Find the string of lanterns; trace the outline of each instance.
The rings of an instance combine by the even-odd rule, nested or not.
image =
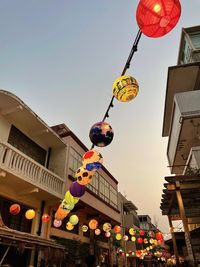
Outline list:
[[[149,37],[155,38],[163,36],[170,32],[176,25],[181,15],[181,6],[179,0],[168,0],[164,1],[158,0],[140,0],[136,13],[136,18],[139,29],[132,48],[124,68],[120,77],[117,78],[113,85],[113,95],[102,121],[96,123],[90,128],[89,136],[92,143],[91,149],[84,154],[82,158],[82,166],[77,169],[75,173],[76,181],[71,184],[68,191],[66,192],[65,197],[55,214],[55,220],[61,220],[67,216],[74,207],[81,196],[83,196],[86,190],[86,186],[90,183],[95,171],[102,167],[103,157],[98,151],[94,150],[94,146],[101,147],[107,146],[112,142],[114,135],[112,127],[105,120],[109,115],[110,108],[115,106],[113,104],[114,98],[121,102],[128,102],[134,99],[137,95],[139,91],[139,85],[137,81],[134,77],[125,74],[130,65],[134,52],[136,52],[139,41],[142,33]]]

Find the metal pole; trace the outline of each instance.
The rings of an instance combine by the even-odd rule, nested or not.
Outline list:
[[[7,254],[8,253],[11,246],[11,244],[10,244],[2,257],[0,262],[0,266],[2,266],[2,264]]]

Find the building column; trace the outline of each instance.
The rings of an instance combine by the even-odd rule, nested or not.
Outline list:
[[[177,200],[179,208],[181,218],[183,223],[185,234],[185,238],[188,254],[189,259],[192,266],[197,267],[197,265],[195,261],[195,257],[191,243],[191,239],[190,232],[189,230],[186,216],[185,211],[184,205],[180,190],[180,182],[178,181],[176,181],[176,192]]]
[[[168,219],[170,228],[170,232],[172,237],[173,245],[174,254],[176,259],[177,266],[181,265],[180,264],[179,260],[179,256],[177,246],[175,237],[174,232],[173,226],[172,223],[170,216],[171,215],[168,215]]]

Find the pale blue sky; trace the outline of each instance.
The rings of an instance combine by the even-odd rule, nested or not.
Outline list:
[[[136,7],[139,1],[131,0],[43,0],[0,0],[0,88],[10,91],[18,96],[46,122],[50,125],[65,123],[88,147],[92,146],[88,136],[90,127],[95,123],[101,120],[112,96],[112,85],[114,81],[121,73],[138,29],[135,17]],[[138,50],[133,59],[131,67],[127,73],[135,77],[140,85],[140,91],[138,97],[130,103],[124,103],[114,102],[115,106],[110,113],[109,122],[113,128],[115,134],[113,142],[107,148],[98,148],[104,158],[105,165],[119,182],[119,188],[139,208],[139,214],[149,214],[152,218],[156,217],[161,230],[168,231],[168,224],[166,218],[162,216],[159,208],[164,179],[163,177],[170,174],[167,167],[166,150],[167,141],[161,136],[167,73],[167,67],[176,64],[180,38],[181,28],[200,24],[199,12],[200,0],[182,0],[182,16],[176,28],[165,37],[154,39],[142,36]]]

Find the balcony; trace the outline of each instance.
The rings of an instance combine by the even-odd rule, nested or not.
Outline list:
[[[130,228],[136,226],[134,227],[139,227],[139,220],[136,218],[135,217],[133,214],[127,214],[123,215],[123,220],[124,224],[123,222],[125,228]]]
[[[171,167],[171,172],[177,174],[182,174],[185,168],[191,148],[200,145],[200,90],[195,90],[197,91],[193,91],[176,94],[174,97],[174,102],[172,112],[168,145],[167,152],[168,160]]]
[[[19,180],[24,181],[25,184],[30,184],[36,187],[45,192],[61,199],[63,195],[64,180],[60,177],[46,168],[36,162],[10,145],[0,142],[0,169],[12,176],[12,179],[6,179],[9,184],[15,184],[13,179],[18,182]],[[25,189],[28,187],[24,185]],[[19,187],[20,189],[24,189],[23,188]],[[17,180],[15,179],[17,176]],[[19,184],[23,185],[23,183]],[[17,191],[17,185],[16,188]]]

